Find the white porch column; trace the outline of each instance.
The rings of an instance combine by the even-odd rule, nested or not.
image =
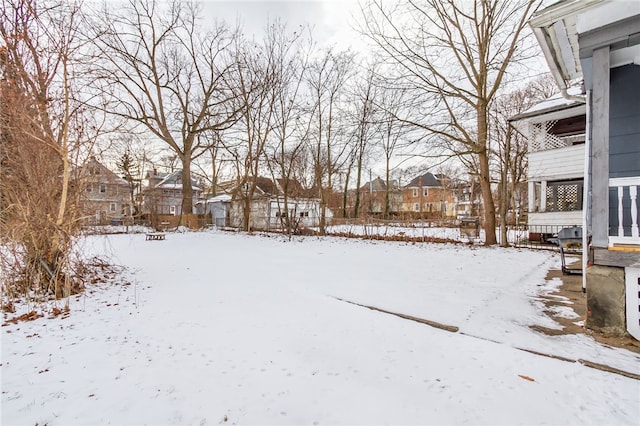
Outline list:
[[[593,83],[591,110],[592,124],[591,128],[592,140],[591,174],[592,196],[592,247],[608,248],[609,200],[609,108],[610,86],[610,58],[609,45],[593,51],[592,65]]]
[[[536,203],[535,194],[535,182],[529,180],[528,185],[528,212],[535,212],[535,201]]]

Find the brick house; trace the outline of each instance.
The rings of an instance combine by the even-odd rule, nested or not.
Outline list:
[[[418,217],[427,218],[440,218],[455,217],[456,213],[454,192],[452,188],[448,186],[449,181],[445,176],[437,175],[428,172],[415,178],[406,185],[402,191],[402,211]]]

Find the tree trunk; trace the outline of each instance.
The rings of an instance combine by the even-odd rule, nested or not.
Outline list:
[[[182,170],[181,174],[182,184],[182,206],[181,215],[193,213],[193,189],[191,181],[191,172],[190,174],[191,163],[190,159],[186,155],[181,158],[182,162]]]
[[[348,209],[348,188],[350,177],[351,171],[351,167],[347,167],[345,178],[343,194],[343,218],[346,218],[345,219],[349,217],[347,209]]]
[[[489,158],[487,148],[487,126],[488,119],[486,102],[481,102],[478,106],[477,113],[478,145],[479,178],[482,195],[484,214],[484,223],[483,228],[485,232],[485,245],[489,246],[497,244],[496,231],[496,226],[495,207],[491,189],[491,179],[489,165]]]
[[[384,213],[383,218],[388,220],[390,211],[390,160],[389,156],[386,157],[385,172],[385,186],[386,184],[385,193],[385,200]]]

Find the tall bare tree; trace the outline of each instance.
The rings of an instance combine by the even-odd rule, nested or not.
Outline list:
[[[309,136],[311,121],[305,115],[309,113],[304,106],[304,85],[313,46],[311,38],[298,31],[290,32],[281,22],[277,22],[268,35],[270,48],[273,52],[274,69],[277,76],[274,87],[274,111],[270,151],[267,158],[267,164],[274,179],[279,178],[283,192],[282,205],[279,204],[280,217],[284,231],[290,236],[297,228],[297,220],[290,215],[290,196],[301,198],[305,195],[299,173],[305,169],[304,164],[306,157],[305,143]]]
[[[526,180],[527,166],[527,142],[524,135],[514,129],[509,120],[509,118],[525,111],[537,103],[553,95],[558,90],[550,74],[546,74],[523,87],[497,98],[490,111],[492,150],[497,161],[497,172],[499,176],[498,210],[500,221],[500,240],[502,246],[508,246],[507,231],[508,211],[516,212],[518,206],[516,201],[517,187]]]
[[[354,217],[358,218],[360,208],[361,198],[360,190],[364,163],[368,152],[373,144],[373,139],[378,137],[379,129],[377,121],[381,118],[378,113],[377,107],[378,89],[375,84],[376,70],[376,64],[369,64],[355,80],[355,84],[352,90],[352,95],[350,104],[353,109],[354,153],[355,157],[356,189],[354,211]]]
[[[345,161],[344,154],[348,154],[348,144],[337,142],[344,132],[340,132],[340,104],[343,96],[345,85],[353,70],[354,55],[350,52],[336,52],[331,48],[326,50],[314,61],[309,70],[307,82],[309,88],[313,111],[311,118],[314,122],[309,140],[314,162],[314,184],[320,199],[320,221],[319,226],[320,234],[324,236],[326,229],[326,213],[333,188],[334,174],[338,168],[340,163]]]
[[[377,139],[378,147],[383,152],[385,171],[385,189],[383,217],[388,219],[391,209],[390,193],[395,189],[391,177],[392,169],[391,162],[395,155],[402,149],[407,147],[407,143],[405,139],[408,135],[408,125],[397,118],[406,104],[407,90],[403,89],[386,88],[378,82],[380,89],[380,96],[378,101],[380,128],[381,138]]]
[[[414,95],[410,110],[413,114],[400,117],[406,122],[437,136],[434,140],[444,143],[452,155],[471,156],[476,159],[484,207],[484,226],[487,246],[496,244],[496,219],[489,164],[488,135],[490,105],[506,80],[510,66],[530,54],[522,45],[523,31],[527,21],[540,4],[540,0],[479,0],[469,1],[447,0],[410,0],[397,4],[376,0],[361,8],[364,22],[360,31],[378,46],[386,59],[397,66],[398,72],[388,79],[400,87],[414,88]]]
[[[182,213],[193,212],[193,190],[191,180],[191,167],[194,160],[207,152],[211,142],[210,132],[227,128],[234,122],[237,112],[232,101],[235,95],[229,86],[228,75],[234,63],[230,54],[233,38],[225,26],[217,23],[209,31],[200,26],[198,4],[176,0],[167,3],[150,0],[130,0],[126,6],[119,5],[117,10],[102,9],[98,23],[94,24],[95,31],[94,38],[103,58],[96,73],[98,83],[102,84],[105,92],[113,95],[107,109],[114,114],[141,126],[167,145],[177,155],[182,167]]]
[[[230,152],[236,157],[241,169],[240,174],[242,189],[237,195],[243,199],[243,226],[246,231],[250,231],[251,223],[251,209],[258,177],[265,168],[265,149],[272,133],[275,105],[276,101],[275,90],[280,77],[275,58],[276,52],[275,42],[278,31],[277,24],[268,24],[267,29],[267,38],[263,45],[255,41],[240,39],[236,39],[236,54],[233,77],[234,81],[235,102],[240,112],[238,122],[235,128],[238,132],[238,143],[232,146]]]

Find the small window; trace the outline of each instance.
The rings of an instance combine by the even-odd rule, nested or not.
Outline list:
[[[110,203],[110,210],[111,212],[115,212],[117,209],[117,204],[115,203]]]
[[[413,197],[417,197],[418,195],[418,191],[417,189],[413,189]]]
[[[100,184],[100,185],[99,189],[100,193],[105,193],[106,191],[106,185],[104,184]]]
[[[300,212],[300,217],[309,217],[309,212],[307,211],[302,211],[304,212]]]
[[[418,211],[420,210],[420,206],[419,203],[414,203],[414,211]]]
[[[424,197],[428,196],[429,191],[428,188],[423,188],[423,196],[426,196]]]
[[[175,205],[171,205],[169,208],[169,212],[171,215],[175,215],[176,213],[176,207]]]

